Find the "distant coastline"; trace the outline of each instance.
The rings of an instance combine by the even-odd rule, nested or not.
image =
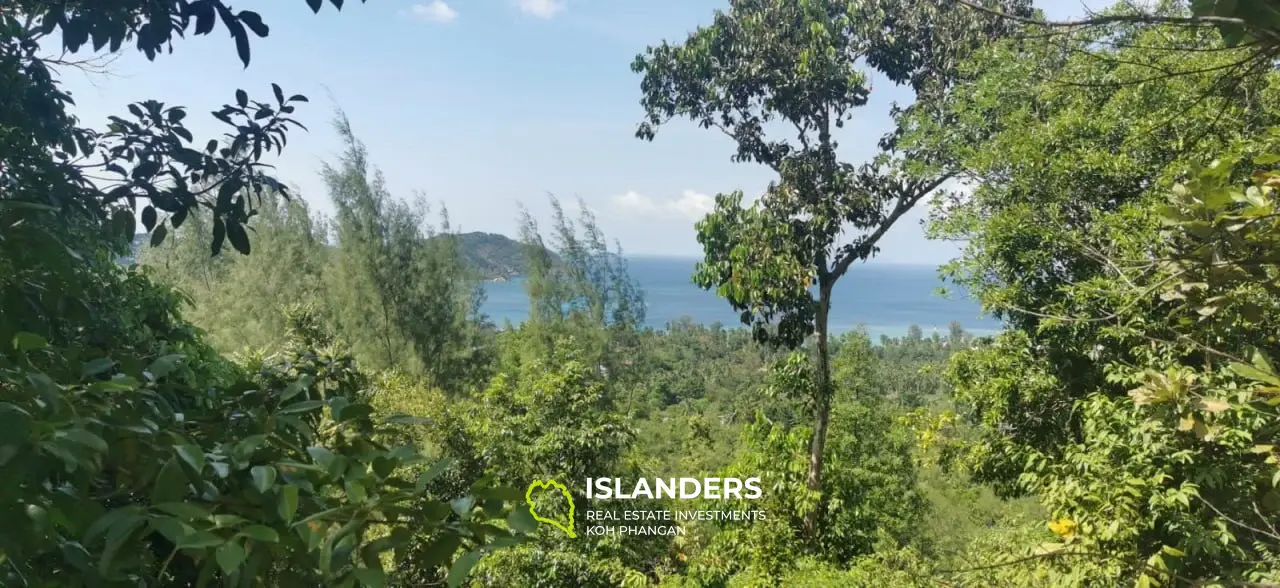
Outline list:
[[[999,333],[1003,327],[997,320],[982,315],[978,303],[953,286],[950,299],[935,294],[943,284],[938,277],[936,265],[874,262],[855,269],[837,285],[833,301],[830,328],[833,335],[862,327],[876,342],[882,336],[894,338],[905,336],[912,325],[917,326],[925,338],[936,332],[945,336],[954,320],[968,333],[981,336]],[[638,254],[626,256],[628,271],[645,293],[646,327],[665,330],[667,324],[687,318],[693,322],[708,325],[719,323],[726,329],[744,327],[738,315],[724,299],[693,284],[690,279],[699,257]],[[523,282],[526,276],[521,245],[508,237],[489,233],[467,233],[459,236],[464,256],[480,275],[486,298],[481,309],[495,325],[520,324],[528,317],[529,305]],[[139,235],[133,242],[134,255],[122,258],[120,263],[132,263],[138,249],[146,245],[146,235]]]
[[[831,332],[837,334],[862,327],[876,341],[882,335],[895,338],[905,336],[912,325],[918,326],[926,338],[935,332],[945,336],[954,320],[968,333],[975,335],[991,335],[1003,330],[998,320],[983,315],[977,302],[959,289],[948,287],[950,297],[938,296],[936,291],[944,285],[938,277],[936,265],[873,263],[852,272],[836,287],[831,316]],[[722,298],[693,284],[690,277],[699,258],[649,255],[627,255],[628,272],[644,292],[647,328],[661,329],[685,317],[704,326],[719,323],[725,328],[744,327],[737,312]],[[481,309],[497,325],[522,323],[528,315],[529,303],[521,275],[502,281],[485,281],[486,299]]]

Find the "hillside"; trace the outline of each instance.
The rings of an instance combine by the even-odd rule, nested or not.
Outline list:
[[[523,274],[525,270],[525,258],[519,242],[500,234],[480,232],[471,232],[458,235],[463,256],[467,263],[478,270],[483,278],[488,280],[499,279],[506,279]]]

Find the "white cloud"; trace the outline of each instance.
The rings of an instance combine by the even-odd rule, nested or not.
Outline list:
[[[693,220],[699,220],[713,210],[715,202],[713,197],[693,190],[685,190],[679,198],[656,201],[651,198],[634,191],[629,191],[623,194],[614,196],[613,201],[616,207],[631,213],[649,216],[673,216]]]
[[[624,194],[618,195],[613,198],[615,205],[620,208],[627,211],[649,214],[656,212],[658,208],[651,198],[645,196],[634,191],[629,191]]]
[[[683,216],[691,218],[700,219],[713,210],[715,205],[714,197],[691,190],[685,190],[680,198],[673,202],[668,204],[669,208]]]
[[[456,10],[451,7],[442,0],[433,0],[429,3],[425,4],[415,4],[409,8],[408,13],[414,17],[433,22],[442,23],[450,22],[456,19],[458,14]]]
[[[549,19],[566,8],[566,0],[517,0],[517,5],[522,12],[540,18]]]

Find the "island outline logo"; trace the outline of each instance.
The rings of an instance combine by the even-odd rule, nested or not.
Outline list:
[[[525,499],[532,517],[535,521],[549,524],[563,531],[571,538],[577,538],[573,530],[574,522],[575,505],[571,494],[566,486],[553,479],[547,480],[534,480],[526,489]],[[568,522],[567,526],[556,520],[538,515],[533,498],[533,492],[539,489],[548,489],[559,490],[567,500],[569,505]]]

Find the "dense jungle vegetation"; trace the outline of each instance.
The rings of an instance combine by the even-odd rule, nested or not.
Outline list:
[[[143,100],[108,121],[79,121],[57,79],[69,62],[44,56],[52,44],[74,53],[182,51],[184,37],[226,30],[236,57],[251,68],[252,47],[271,32],[258,14],[215,0],[13,1],[0,12],[0,584],[7,586],[1253,586],[1280,583],[1280,341],[1280,73],[1280,6],[1272,0],[1201,0],[1119,5],[1081,22],[1047,22],[1023,0],[735,0],[685,40],[656,43],[634,61],[642,107],[637,138],[658,142],[665,123],[681,118],[733,138],[732,159],[773,169],[777,179],[764,194],[724,193],[696,228],[706,255],[692,279],[740,311],[745,327],[684,322],[643,329],[643,293],[588,211],[572,218],[557,204],[549,227],[521,216],[521,257],[531,307],[527,323],[500,329],[479,312],[483,281],[444,211],[390,194],[344,114],[332,121],[346,148],[320,170],[335,214],[318,216],[262,163],[304,119],[315,128],[326,116],[275,84],[264,99],[229,87],[225,138],[192,137],[184,107]],[[827,316],[836,280],[852,280],[904,212],[933,200],[932,235],[964,242],[963,255],[941,270],[1005,323],[999,336],[869,337],[828,332]],[[761,477],[763,498],[704,505],[767,510],[766,521],[686,522],[683,536],[569,536],[532,518],[523,491],[530,480],[675,476]],[[867,103],[872,75],[911,87],[917,100],[897,108],[874,161],[843,162],[835,133]],[[139,231],[150,242],[136,261],[117,263]],[[342,10],[342,0],[305,0],[310,11]],[[600,501],[591,508],[644,508]]]

